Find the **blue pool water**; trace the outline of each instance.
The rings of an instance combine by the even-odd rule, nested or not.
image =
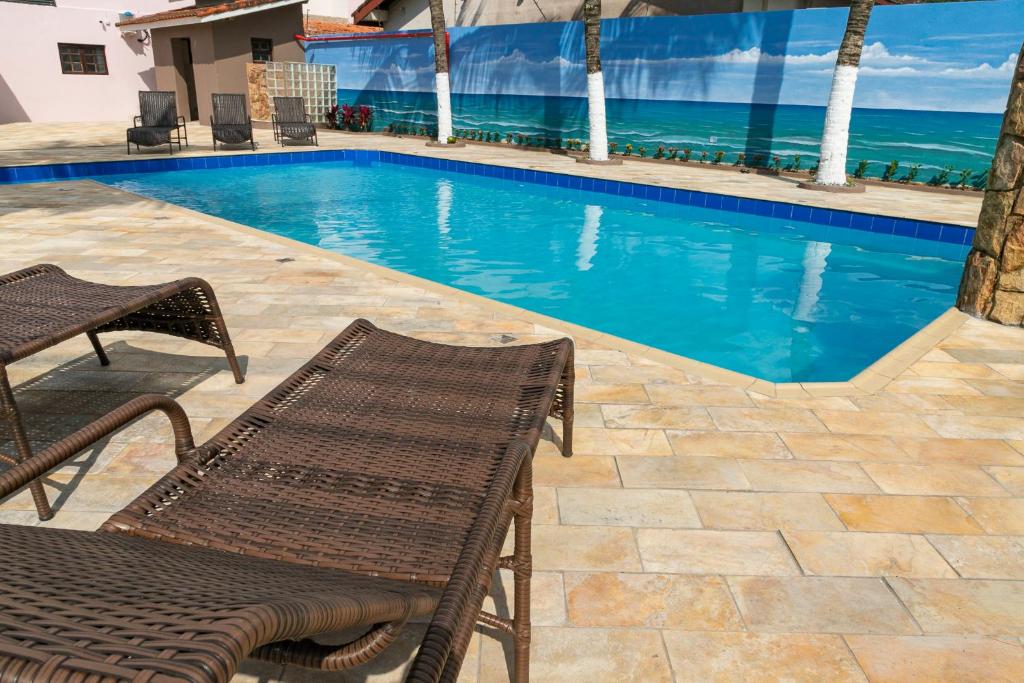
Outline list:
[[[788,220],[391,164],[338,161],[277,166],[260,166],[99,176],[99,181],[452,286],[615,335],[771,381],[835,381],[849,379],[953,304],[966,247]]]

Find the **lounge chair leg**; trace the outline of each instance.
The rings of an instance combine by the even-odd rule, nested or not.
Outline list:
[[[8,421],[14,440],[17,453],[16,462],[22,462],[32,457],[32,451],[19,414],[8,378],[5,367],[0,364],[0,418]],[[54,513],[49,503],[40,479],[35,479],[28,485],[36,508],[39,519],[44,521],[52,519]]]
[[[514,660],[513,683],[529,683],[530,646],[531,636],[530,605],[532,569],[531,532],[533,508],[532,469],[531,461],[527,459],[523,463],[514,488],[513,496],[520,504],[514,515],[514,536],[513,569],[514,578],[513,615]]]
[[[574,354],[570,352],[561,380],[562,398],[562,453],[563,457],[571,457],[573,453],[574,390],[575,371],[574,366]]]
[[[102,346],[99,341],[98,336],[94,331],[88,331],[87,335],[92,345],[102,367],[110,365],[110,362]]]

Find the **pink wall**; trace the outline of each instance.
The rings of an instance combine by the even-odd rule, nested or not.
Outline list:
[[[189,0],[57,0],[57,7],[0,2],[0,123],[23,121],[118,121],[129,123],[138,108],[137,92],[154,88],[156,82],[151,45],[139,43],[135,36],[123,36],[115,25],[119,12],[128,10],[139,16],[194,4]],[[61,73],[57,42],[105,45],[109,75],[66,75]]]

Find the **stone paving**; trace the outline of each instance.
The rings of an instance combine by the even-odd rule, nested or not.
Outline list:
[[[577,437],[575,458],[562,459],[551,441],[543,441],[536,458],[533,680],[546,683],[586,681],[1020,681],[1024,670],[1024,331],[968,319],[878,391],[822,397],[809,390],[773,397],[669,365],[587,334],[577,334]],[[113,364],[101,369],[83,337],[14,364],[10,371],[33,441],[40,447],[140,392],[161,392],[182,402],[201,441],[283,379],[356,316],[426,340],[497,346],[505,334],[523,343],[564,332],[512,308],[86,181],[0,187],[0,273],[40,262],[53,262],[82,277],[119,284],[146,283],[197,274],[214,284],[248,375],[245,385],[235,386],[220,352],[187,341],[130,333],[102,337]],[[46,478],[58,509],[53,525],[92,529],[173,465],[170,432],[161,417],[143,418]],[[418,631],[414,627],[403,645],[363,669],[328,677],[249,662],[237,680],[399,681]],[[475,637],[460,681],[507,681],[505,642],[488,632]],[[0,521],[38,524],[26,492],[0,504]],[[499,583],[494,590],[498,613],[507,611],[510,586]]]

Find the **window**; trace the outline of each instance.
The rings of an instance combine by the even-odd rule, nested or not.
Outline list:
[[[105,57],[105,48],[101,45],[90,45],[58,43],[62,72],[66,74],[102,75],[108,74],[107,65]]]
[[[272,40],[263,38],[251,38],[252,60],[255,63],[272,61],[273,44]]]

